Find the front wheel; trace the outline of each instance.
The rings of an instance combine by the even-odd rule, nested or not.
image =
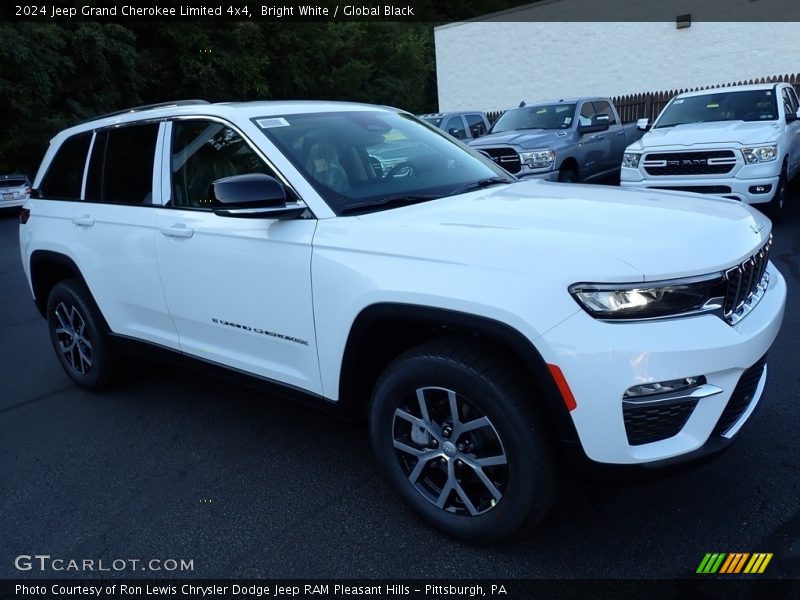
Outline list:
[[[579,183],[578,177],[575,171],[571,168],[562,166],[559,172],[558,178],[558,182],[569,183]]]
[[[551,504],[556,487],[552,449],[544,433],[527,386],[488,348],[482,348],[471,341],[454,338],[424,343],[396,359],[381,376],[374,391],[370,419],[370,436],[377,459],[393,487],[407,505],[430,524],[453,536],[474,541],[496,541],[526,532],[542,518]]]

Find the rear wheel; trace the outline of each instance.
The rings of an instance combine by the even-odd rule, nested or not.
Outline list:
[[[116,378],[118,370],[109,343],[104,321],[88,290],[80,280],[71,279],[57,283],[50,292],[47,307],[47,317],[51,340],[58,359],[68,376],[78,385],[86,389],[99,390],[113,383]]]
[[[551,448],[529,396],[529,390],[504,363],[493,358],[490,349],[479,347],[471,341],[452,338],[424,343],[395,360],[382,375],[374,391],[370,423],[371,440],[377,458],[392,485],[406,504],[427,522],[449,534],[473,541],[498,540],[526,532],[542,518],[551,504],[555,489],[554,463]]]

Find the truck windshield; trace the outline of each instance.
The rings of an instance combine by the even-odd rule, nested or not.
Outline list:
[[[337,214],[351,214],[361,207],[380,210],[408,203],[427,201],[475,188],[517,180],[480,153],[425,125],[411,115],[387,111],[343,111],[259,117],[251,120],[301,173]]]
[[[508,131],[532,129],[543,129],[548,130],[567,129],[572,125],[576,104],[555,104],[553,105],[544,105],[532,106],[510,109],[500,116],[491,129],[489,133],[499,133]]]
[[[665,110],[653,128],[673,127],[677,125],[721,121],[768,121],[778,119],[778,113],[777,106],[774,89],[727,92],[718,92],[675,99]]]

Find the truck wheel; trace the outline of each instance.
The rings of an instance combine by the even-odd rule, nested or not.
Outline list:
[[[553,451],[532,403],[530,388],[489,349],[468,341],[453,338],[426,342],[397,358],[380,377],[373,394],[370,418],[370,436],[375,455],[389,481],[404,502],[424,520],[450,535],[472,541],[495,541],[525,533],[540,521],[552,503],[556,487]]]
[[[575,171],[571,168],[562,166],[559,171],[558,180],[559,182],[568,183],[578,183],[578,177]]]
[[[779,221],[783,213],[785,201],[788,173],[787,164],[784,162],[781,172],[773,197],[767,206],[768,211],[768,216],[774,221]]]
[[[99,390],[113,383],[117,374],[117,368],[110,347],[104,321],[90,293],[79,279],[71,279],[60,282],[54,286],[49,295],[47,306],[47,318],[51,340],[59,361],[69,377],[79,386],[91,390]]]

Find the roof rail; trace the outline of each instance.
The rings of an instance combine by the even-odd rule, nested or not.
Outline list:
[[[124,109],[101,115],[82,121],[81,124],[115,116],[132,113],[135,113],[147,110],[159,108],[195,105],[200,105],[209,104],[208,101],[200,99],[188,99],[186,100],[181,100],[157,103]]]

